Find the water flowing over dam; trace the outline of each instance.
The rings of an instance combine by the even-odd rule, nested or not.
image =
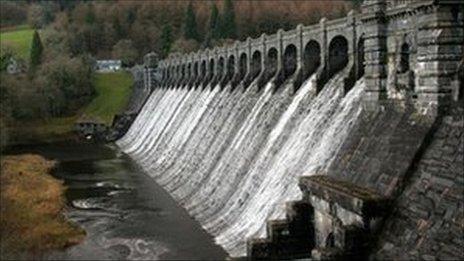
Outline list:
[[[461,124],[447,111],[462,95],[464,88],[457,72],[462,69],[463,15],[455,5],[433,1],[402,1],[368,0],[363,3],[361,14],[350,12],[346,17],[309,26],[300,25],[295,29],[235,43],[229,46],[204,50],[185,55],[173,54],[157,64],[156,75],[151,94],[127,133],[117,142],[118,146],[132,158],[209,232],[231,257],[250,256],[254,258],[318,258],[351,257],[364,258],[374,247],[366,235],[380,234],[379,221],[385,216],[393,201],[411,184],[411,177],[420,175],[414,169],[428,147],[435,130]],[[381,243],[385,248],[403,248],[394,241]],[[411,216],[412,222],[404,227],[414,227],[419,217]],[[413,254],[404,255],[399,249],[396,257],[413,258]],[[442,117],[451,117],[446,126],[440,126]],[[427,201],[418,200],[414,203],[423,208]],[[379,258],[393,257],[378,250]],[[451,187],[453,182],[436,179]],[[397,237],[410,238],[395,231]]]
[[[341,78],[338,74],[330,80],[318,96],[312,97],[310,90],[314,82],[314,77],[308,79],[294,95],[288,92],[289,88],[282,88],[272,94],[273,84],[269,83],[259,92],[254,84],[243,94],[241,90],[219,92],[219,87],[203,91],[184,89],[177,89],[166,92],[154,91],[128,133],[117,144],[132,157],[200,222],[232,256],[245,255],[245,240],[249,237],[258,235],[263,236],[265,231],[265,219],[281,217],[284,213],[284,202],[301,197],[297,185],[298,177],[306,173],[324,172],[342,142],[359,115],[364,81],[360,79],[353,89],[345,96],[341,84]]]

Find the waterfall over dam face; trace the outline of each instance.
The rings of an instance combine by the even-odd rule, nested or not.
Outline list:
[[[134,159],[186,209],[232,256],[243,256],[246,251],[246,239],[253,236],[265,236],[265,220],[272,218],[282,218],[284,213],[284,202],[300,198],[297,182],[300,175],[324,172],[342,142],[357,119],[361,109],[360,101],[363,90],[363,79],[359,80],[351,91],[344,95],[341,72],[331,79],[316,97],[311,91],[315,84],[315,76],[309,78],[296,93],[285,84],[275,91],[274,83],[269,82],[260,91],[254,83],[244,92],[240,89],[233,90],[227,85],[223,91],[219,86],[203,90],[187,89],[156,89],[125,136],[116,143]]]

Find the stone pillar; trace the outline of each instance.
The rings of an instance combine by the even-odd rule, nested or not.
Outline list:
[[[424,14],[419,17],[418,47],[417,54],[417,67],[418,84],[416,88],[418,96],[418,102],[420,107],[431,107],[440,109],[445,108],[453,98],[453,94],[459,90],[458,81],[456,81],[459,65],[463,57],[463,50],[464,36],[463,29],[464,25],[463,20],[463,8],[457,3],[453,4],[449,1],[445,4],[440,1],[436,1],[434,5],[429,6],[424,9]]]
[[[297,43],[296,47],[297,51],[296,56],[297,61],[296,62],[296,71],[294,72],[298,73],[303,67],[303,63],[302,65],[303,58],[302,58],[304,50],[303,52],[303,25],[299,23],[296,29],[297,35]]]
[[[320,28],[320,34],[321,59],[321,65],[320,65],[322,69],[328,68],[328,64],[329,64],[328,60],[329,56],[327,38],[327,31],[326,26],[327,20],[325,17],[320,20],[319,24]],[[322,76],[326,78],[326,75]]]
[[[281,72],[281,71],[283,68],[283,56],[284,56],[283,52],[284,52],[282,44],[283,44],[282,41],[283,35],[282,37],[283,31],[284,30],[280,29],[277,32],[277,49],[278,53],[277,58],[277,72]]]
[[[362,21],[365,34],[365,79],[366,87],[365,91],[364,102],[367,108],[375,108],[379,101],[380,100],[386,97],[387,55],[387,49],[386,32],[387,28],[386,19],[386,0],[365,0],[362,6]]]

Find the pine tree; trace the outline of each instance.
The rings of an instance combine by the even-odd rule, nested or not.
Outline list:
[[[199,40],[199,36],[197,28],[196,17],[195,13],[193,9],[192,3],[190,2],[187,8],[185,16],[184,25],[184,38],[187,39],[193,39],[198,41]]]
[[[41,62],[42,54],[43,50],[43,46],[39,35],[37,31],[35,29],[33,36],[31,49],[30,54],[30,67],[33,71]]]
[[[209,28],[208,28],[211,35],[212,39],[216,39],[220,36],[219,27],[219,18],[220,20],[218,9],[216,5],[217,4],[213,4],[211,10],[210,18],[209,23]]]
[[[93,25],[96,21],[96,16],[93,5],[91,4],[89,4],[87,8],[88,8],[84,18],[86,23],[90,25]]]
[[[220,35],[219,14],[217,6],[213,2],[213,5],[211,5],[211,10],[208,27],[208,30],[204,39],[202,46],[202,48],[207,48],[212,46],[212,40],[215,39],[219,39]]]
[[[160,38],[160,45],[161,53],[163,57],[166,57],[170,50],[173,42],[172,30],[170,25],[168,24],[163,27],[162,32]]]
[[[234,7],[232,1],[233,0],[225,0],[224,5],[223,16],[221,20],[220,30],[221,32],[221,37],[224,38],[235,39],[237,36],[237,30],[236,26],[235,17]]]

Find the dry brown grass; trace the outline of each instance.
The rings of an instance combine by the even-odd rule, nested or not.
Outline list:
[[[85,231],[65,219],[61,212],[65,205],[64,193],[65,189],[61,181],[54,178],[49,174],[55,163],[37,155],[29,154],[25,155],[1,157],[1,173],[0,177],[1,197],[0,228],[1,242],[0,246],[1,254],[0,259],[28,255],[36,256],[47,250],[63,248],[80,242],[85,237]]]

